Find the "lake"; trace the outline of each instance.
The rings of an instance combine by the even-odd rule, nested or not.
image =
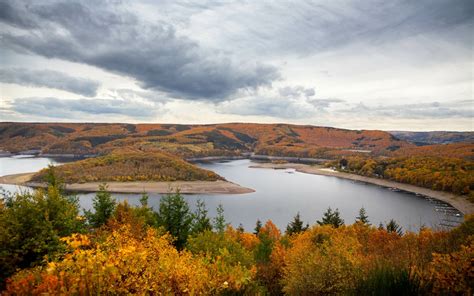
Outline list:
[[[204,200],[209,210],[210,217],[215,214],[215,209],[220,203],[224,206],[226,220],[236,227],[241,223],[247,231],[252,231],[258,218],[263,221],[270,219],[283,231],[298,211],[304,221],[313,224],[320,219],[328,207],[339,210],[346,224],[352,224],[361,207],[365,208],[372,224],[386,223],[393,218],[406,230],[417,231],[421,225],[437,228],[447,219],[452,220],[456,218],[437,211],[440,205],[445,207],[446,204],[431,201],[413,194],[404,192],[394,192],[379,186],[351,181],[334,177],[315,175],[296,172],[292,169],[284,170],[249,168],[252,163],[249,159],[222,162],[198,163],[200,167],[214,171],[230,181],[257,191],[248,194],[228,195],[213,194],[201,195],[185,195],[185,199],[189,202],[192,209],[198,199]],[[0,158],[0,175],[14,174],[35,171],[48,166],[48,164],[59,164],[70,160],[36,157],[16,156]],[[117,200],[127,200],[132,204],[139,204],[140,194],[113,194]],[[79,195],[81,208],[90,209],[92,204],[93,193]],[[159,204],[160,194],[150,194],[149,204],[157,210]],[[13,192],[18,190],[18,186],[2,185],[7,190]]]

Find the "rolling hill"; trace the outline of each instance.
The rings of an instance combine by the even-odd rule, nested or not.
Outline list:
[[[238,155],[244,152],[251,152],[264,155],[333,158],[343,155],[366,153],[374,155],[388,155],[397,150],[416,146],[406,141],[400,140],[387,132],[372,130],[351,130],[303,125],[234,123],[206,125],[146,124],[55,123],[0,123],[0,149],[15,153],[27,150],[37,150],[44,154],[73,154],[78,156],[110,153],[115,150],[126,147],[148,152],[164,151],[185,158],[192,157],[224,155]]]

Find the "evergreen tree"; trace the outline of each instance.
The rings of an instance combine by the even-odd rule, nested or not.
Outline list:
[[[141,206],[139,207],[134,208],[134,211],[137,216],[143,218],[143,219],[145,223],[146,224],[150,226],[157,226],[157,222],[155,212],[154,214],[153,208],[149,206],[148,202],[149,196],[144,192],[140,198],[140,202]]]
[[[222,205],[223,204],[219,204],[217,208],[217,216],[213,218],[214,226],[215,230],[219,233],[223,233],[225,229],[226,225],[226,223],[224,215],[224,209]]]
[[[361,223],[365,225],[370,225],[370,223],[367,216],[366,211],[364,207],[362,207],[359,211],[359,216],[356,217],[356,223]]]
[[[237,231],[241,233],[244,233],[245,231],[244,227],[243,226],[241,222],[237,228]]]
[[[256,225],[254,229],[254,234],[257,235],[258,235],[262,227],[263,226],[261,221],[259,219],[256,221]]]
[[[331,208],[329,207],[325,213],[324,212],[323,217],[321,221],[316,222],[320,225],[331,225],[336,228],[341,227],[344,223],[344,221],[340,216],[339,210],[337,209],[333,212]]]
[[[87,210],[85,211],[85,215],[88,221],[89,225],[96,228],[101,226],[107,223],[107,222],[112,216],[115,210],[116,206],[116,201],[107,190],[108,188],[106,184],[99,185],[99,190],[96,195],[93,199],[93,206],[94,212]]]
[[[209,218],[207,215],[208,211],[205,204],[202,200],[198,199],[196,203],[196,209],[193,215],[194,220],[192,230],[193,233],[199,233],[203,232],[207,230],[212,230],[212,226]]]
[[[308,223],[305,227],[303,224],[303,222],[300,218],[300,213],[298,212],[294,218],[294,220],[287,225],[286,234],[291,235],[293,234],[302,232],[307,230],[309,226]]]
[[[160,201],[159,210],[157,214],[157,224],[162,227],[167,231],[175,238],[174,245],[179,249],[183,248],[191,231],[193,219],[193,215],[190,211],[188,204],[177,189],[175,193],[169,193],[162,197]]]
[[[387,222],[386,228],[387,232],[392,232],[396,233],[401,236],[402,236],[403,232],[402,227],[393,219],[391,219],[388,224]]]

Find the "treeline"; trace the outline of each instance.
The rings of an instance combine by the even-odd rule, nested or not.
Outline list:
[[[474,257],[474,218],[470,217],[459,227],[451,231],[433,231],[424,227],[419,233],[403,233],[393,220],[385,226],[370,226],[370,218],[362,208],[353,225],[345,225],[338,211],[329,209],[314,226],[305,225],[298,213],[283,234],[270,220],[264,224],[258,221],[253,232],[246,232],[241,226],[236,229],[227,224],[221,205],[216,217],[211,219],[203,202],[199,202],[193,213],[179,192],[169,194],[162,198],[156,211],[148,205],[148,197],[144,195],[139,206],[130,206],[127,202],[117,203],[103,185],[93,200],[93,209],[80,216],[77,200],[63,195],[56,178],[51,175],[49,189],[19,194],[2,200],[0,204],[0,253],[1,279],[9,278],[4,283],[4,295],[75,294],[86,295],[99,294],[234,295],[337,295],[341,294],[368,295],[472,295],[474,279],[472,264]]]
[[[474,181],[474,162],[455,158],[429,157],[378,158],[380,159],[356,157],[348,157],[332,163],[334,165],[345,171],[371,177],[383,178],[403,183],[410,184],[435,190],[445,191],[461,195],[468,195],[471,200],[473,199]]]
[[[144,152],[133,152],[121,150],[117,150],[111,154],[104,156],[82,160],[71,163],[61,165],[54,168],[56,174],[63,182],[68,183],[100,182],[115,181],[195,181],[199,180],[206,181],[215,181],[223,178],[211,171],[199,168],[175,156],[163,153],[153,152],[148,153]],[[36,181],[43,182],[47,179],[49,168],[42,170],[33,177],[32,181]]]

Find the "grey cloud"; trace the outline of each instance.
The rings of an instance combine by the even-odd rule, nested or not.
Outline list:
[[[272,55],[286,53],[302,55],[334,49],[352,43],[378,44],[383,43],[394,44],[394,41],[419,35],[435,34],[438,39],[450,38],[455,34],[459,42],[470,44],[473,40],[464,32],[453,32],[459,26],[470,23],[472,28],[474,9],[474,2],[470,0],[430,0],[410,1],[402,0],[388,1],[378,0],[356,1],[301,1],[275,1],[231,2],[214,8],[210,3],[206,9],[214,10],[212,14],[202,13],[202,9],[194,12],[193,18],[198,19],[201,13],[201,23],[197,19],[193,24],[203,26],[196,28],[196,31],[208,29],[218,25],[222,30],[212,31],[212,40],[216,39],[229,47],[237,46],[242,50],[264,55]]]
[[[151,102],[164,103],[170,100],[169,96],[161,92],[153,91],[146,91],[127,89],[114,89],[109,91],[109,96],[113,98],[131,101],[137,100],[146,100]]]
[[[280,88],[279,91],[280,96],[285,97],[297,98],[302,97],[311,97],[315,95],[315,91],[314,88],[306,88],[302,86],[293,86],[295,87],[285,86],[287,87]]]
[[[3,1],[5,2],[0,2],[0,21],[6,23],[10,24],[12,26],[20,28],[30,28],[34,27],[34,22],[26,16],[25,9],[25,5],[13,5],[7,1]]]
[[[435,119],[458,118],[470,118],[474,117],[474,101],[463,100],[461,101],[456,101],[449,103],[432,102],[426,103],[421,103],[398,105],[371,106],[361,103],[349,109],[341,110],[342,113],[349,113],[357,116],[361,116],[365,117],[369,116],[410,119],[425,119],[430,118]]]
[[[79,94],[85,96],[91,97],[96,95],[99,84],[98,82],[88,79],[76,77],[73,77],[67,74],[55,71],[47,70],[33,70],[22,68],[11,68],[7,69],[0,69],[0,82],[16,84],[25,86],[38,87],[44,87],[57,89]]]
[[[305,101],[301,100],[286,99],[275,97],[270,97],[260,96],[249,98],[239,99],[221,103],[217,106],[218,112],[230,114],[234,114],[248,116],[267,116],[279,118],[290,119],[308,118],[315,115],[314,110],[311,105],[308,105]]]
[[[274,94],[262,94],[255,93],[249,97],[223,102],[217,106],[218,111],[224,113],[243,115],[254,115],[269,116],[279,118],[291,119],[308,118],[313,117],[321,113],[326,113],[333,104],[343,103],[346,101],[339,99],[320,99],[314,98],[315,94],[314,88],[306,88],[302,86],[287,86],[278,89],[278,95]]]
[[[330,107],[334,104],[344,103],[347,101],[340,99],[312,99],[308,101],[308,102],[319,110],[322,111]]]
[[[151,118],[159,112],[163,105],[155,104],[148,104],[136,101],[133,102],[124,100],[112,99],[78,99],[70,100],[51,97],[42,97],[38,98],[18,98],[12,101],[9,109],[24,115],[30,115],[53,118],[64,118],[68,119],[79,118],[84,115],[96,116],[118,115],[122,115],[133,118]]]
[[[5,29],[2,38],[3,46],[18,51],[24,51],[50,58],[57,58],[90,65],[134,78],[145,88],[165,91],[174,96],[189,99],[223,100],[237,91],[245,89],[256,89],[261,86],[270,85],[274,80],[279,79],[279,73],[275,67],[254,62],[238,60],[221,52],[203,50],[196,41],[179,35],[171,24],[160,23],[148,24],[118,6],[98,4],[94,2],[58,2],[40,5],[31,3],[26,7],[21,1],[6,1],[5,4],[12,8],[0,15],[0,21],[19,28],[19,12],[23,12],[22,19],[30,19],[34,24],[32,30],[22,30],[20,34],[14,30]]]

